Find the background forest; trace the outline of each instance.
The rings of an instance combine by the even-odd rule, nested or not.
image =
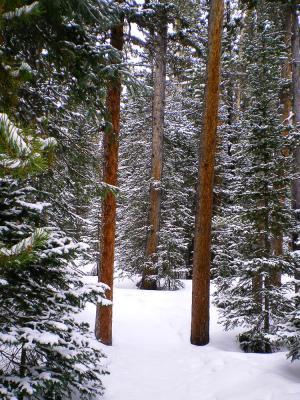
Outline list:
[[[111,344],[111,308],[113,277],[113,263],[117,276],[136,277],[138,289],[175,291],[183,288],[183,280],[193,278],[193,262],[199,169],[202,154],[201,141],[207,77],[207,63],[210,46],[208,16],[213,6],[222,7],[223,0],[128,1],[88,0],[0,0],[0,399],[96,399],[103,395],[102,377],[108,372],[104,362],[103,344]],[[239,327],[238,343],[244,352],[269,353],[284,349],[291,361],[300,359],[299,257],[300,179],[300,56],[299,5],[297,0],[226,0],[224,5],[217,144],[214,179],[211,260],[211,278],[214,288],[213,300],[219,311],[220,322],[226,330]],[[90,301],[97,305],[96,329],[77,317]],[[84,275],[99,275],[99,284],[86,283]],[[110,324],[110,332],[103,336],[100,328]]]

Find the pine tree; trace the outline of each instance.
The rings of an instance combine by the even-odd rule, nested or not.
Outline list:
[[[182,15],[185,5],[176,3],[176,7],[168,2],[168,15],[170,23],[174,28],[174,32],[168,34],[166,102],[164,121],[164,140],[161,191],[161,211],[156,260],[151,276],[157,289],[175,289],[181,286],[179,279],[191,275],[191,259],[194,229],[194,207],[196,166],[197,162],[195,139],[196,126],[201,119],[202,91],[204,78],[203,61],[199,56],[204,48],[204,41],[199,44],[198,39],[206,22],[205,17],[198,23],[203,11],[199,5],[189,21]],[[121,130],[120,157],[120,183],[117,258],[119,267],[123,273],[142,275],[147,263],[145,252],[147,232],[148,196],[148,188],[150,184],[151,148],[151,94],[149,87],[154,86],[147,69],[152,59],[152,44],[151,28],[155,19],[147,20],[147,12],[155,15],[157,9],[164,8],[166,4],[147,3],[142,22],[138,18],[137,23],[141,25],[146,47],[134,52],[134,56],[140,60],[134,72],[146,89],[137,95],[128,94],[124,100],[123,123]],[[189,5],[189,12],[196,7]],[[195,75],[199,80],[195,83]]]
[[[240,100],[241,92],[241,47],[240,43],[244,36],[244,31],[242,27],[241,12],[237,2],[225,1],[225,16],[223,38],[222,75],[219,136],[216,165],[216,172],[214,192],[213,244],[212,271],[212,277],[217,288],[215,295],[215,303],[222,309],[226,300],[227,293],[234,281],[242,255],[240,251],[240,241],[246,228],[238,209],[238,193],[243,185],[241,177],[238,173],[242,160],[239,155],[240,143],[242,139],[240,118],[241,114]]]
[[[153,275],[158,289],[175,289],[181,286],[179,279],[190,275],[190,245],[194,218],[193,211],[195,192],[196,168],[196,126],[194,120],[194,114],[197,109],[187,84],[177,82],[168,82],[166,93],[166,104],[164,144],[164,160],[162,194],[161,220],[157,261],[157,272]],[[130,95],[124,101],[122,132],[120,144],[120,183],[118,225],[117,258],[118,266],[122,273],[131,275],[143,273],[144,265],[147,261],[144,253],[147,232],[148,194],[150,175],[151,123],[150,94],[145,90],[138,100]]]
[[[192,231],[194,224],[194,205],[197,165],[196,139],[197,135],[197,128],[191,115],[195,107],[194,100],[189,99],[187,85],[176,81],[175,77],[172,82],[168,82],[166,94],[166,104],[164,146],[164,159],[162,192],[161,225],[159,239],[157,269],[157,287],[172,290],[182,286],[180,279],[185,278],[191,274],[190,261],[190,247]]]
[[[113,286],[114,264],[116,225],[116,203],[115,189],[117,185],[118,167],[118,156],[120,125],[120,115],[122,84],[121,77],[118,71],[108,83],[106,103],[107,111],[106,127],[103,138],[103,183],[105,192],[102,201],[100,228],[99,236],[100,246],[100,250],[98,272],[98,280],[104,282],[109,288],[106,293],[107,298],[113,300]],[[95,333],[97,338],[107,345],[112,345],[112,306],[101,307],[101,302],[97,308],[95,328]],[[122,53],[124,41],[124,21],[120,13],[120,20],[111,28],[111,46],[114,48],[116,55],[112,63],[121,65],[122,59]],[[124,1],[120,0],[117,3],[121,3]]]
[[[53,141],[35,138],[32,134],[26,135],[10,121],[6,114],[2,114],[0,130],[1,166],[0,193],[1,210],[0,215],[0,269],[1,285],[0,298],[1,306],[0,329],[0,392],[3,399],[24,398],[29,397],[38,399],[51,398],[71,399],[79,395],[87,399],[102,394],[103,389],[100,376],[104,371],[101,365],[102,352],[97,343],[93,342],[92,336],[87,324],[76,322],[75,314],[80,312],[87,301],[99,301],[104,292],[104,286],[94,287],[84,285],[78,272],[69,262],[75,252],[81,247],[54,226],[45,226],[45,210],[50,204],[38,201],[38,193],[31,185],[27,178],[32,174],[39,172],[46,164],[45,154]]]
[[[216,147],[216,138],[218,114],[219,95],[220,73],[221,42],[223,25],[223,16],[224,2],[221,0],[211,1],[210,9],[208,43],[207,76],[205,99],[203,115],[202,132],[199,144],[199,149],[198,184],[196,202],[195,233],[193,263],[192,315],[191,328],[191,343],[197,345],[206,345],[209,341],[209,299],[211,244],[211,227],[213,203],[213,188],[214,170]]]
[[[286,342],[289,350],[288,357],[290,357],[292,361],[300,359],[300,322],[299,279],[300,275],[299,262],[299,163],[300,150],[297,142],[293,150],[294,150],[294,161],[295,178],[292,184],[292,205],[295,215],[296,222],[292,237],[293,243],[292,245],[293,251],[292,255],[295,263],[294,286],[295,292],[291,299],[293,307],[290,313],[286,315],[285,321],[281,326],[281,333],[283,338]],[[300,98],[299,94],[300,80],[300,67],[299,63],[300,59],[300,41],[299,18],[299,6],[296,1],[292,1],[290,7],[291,7],[292,23],[292,38],[291,42],[292,52],[292,72],[293,114],[293,120],[296,131],[299,130],[300,114]]]
[[[1,20],[1,53],[0,82],[4,84],[0,94],[1,110],[15,115],[22,125],[33,130],[41,137],[49,135],[57,140],[57,148],[51,163],[51,168],[36,183],[45,195],[45,200],[52,202],[51,218],[72,237],[78,239],[84,236],[86,241],[93,244],[93,251],[84,252],[82,261],[91,263],[91,257],[97,256],[97,219],[95,213],[99,214],[100,176],[99,126],[103,124],[105,111],[104,106],[107,79],[116,68],[111,66],[114,50],[106,42],[106,36],[110,26],[116,19],[115,6],[104,1],[86,0],[79,1],[67,0],[62,2],[41,0],[24,13],[14,11],[14,7],[22,7],[25,1],[5,2],[1,9],[3,16]],[[90,212],[92,202],[97,206],[97,210]]]
[[[145,249],[147,229],[148,199],[151,166],[150,162],[151,144],[151,99],[148,91],[144,90],[138,97],[129,94],[124,99],[124,103],[122,111],[122,121],[120,143],[119,193],[118,198],[118,216],[117,239],[116,252],[117,266],[121,274],[132,276],[136,274],[140,276],[142,275],[144,263],[146,262],[145,255]]]
[[[231,131],[231,136],[235,141],[231,148],[230,162],[234,164],[231,173],[231,180],[227,179],[228,202],[223,215],[228,215],[231,220],[224,235],[220,237],[222,252],[217,253],[223,269],[220,273],[218,302],[221,307],[222,320],[226,328],[242,325],[250,329],[238,337],[244,351],[269,352],[275,349],[279,339],[277,332],[278,324],[291,309],[291,304],[287,296],[289,289],[288,285],[278,286],[273,277],[280,272],[291,276],[293,264],[286,244],[284,254],[277,254],[272,244],[280,232],[287,236],[293,224],[289,196],[289,186],[292,175],[291,158],[286,151],[292,141],[292,135],[287,133],[287,128],[281,121],[280,93],[285,82],[280,74],[282,60],[286,58],[287,50],[284,40],[284,32],[278,29],[278,14],[282,18],[282,5],[277,5],[275,10],[273,5],[258,1],[255,9],[248,12],[242,46],[242,61],[247,73],[247,81],[243,82],[242,104],[240,117],[236,123],[228,127]]]
[[[83,84],[83,69],[86,77],[94,77],[94,82],[99,81],[92,70],[87,76],[86,69],[103,56],[102,50],[93,54],[96,44],[91,28],[83,33],[84,21],[91,17],[91,10],[99,12],[100,3],[84,2],[79,5],[71,1],[61,2],[42,1],[24,5],[22,1],[2,3],[1,14],[1,43],[0,106],[2,111],[0,125],[0,226],[0,278],[1,282],[0,353],[0,388],[1,398],[8,399],[23,398],[48,399],[98,398],[103,392],[101,377],[105,370],[102,366],[102,352],[87,324],[78,322],[76,315],[83,309],[87,301],[102,303],[105,287],[101,285],[87,285],[83,283],[81,275],[72,262],[74,258],[83,248],[59,228],[58,215],[50,211],[52,199],[41,176],[53,161],[53,153],[51,149],[56,141],[47,137],[49,133],[57,130],[54,120],[60,108],[60,122],[73,111],[76,94],[85,92],[87,100],[94,100],[92,80]],[[74,40],[72,61],[62,55]],[[81,10],[85,15],[79,11],[75,20],[81,24],[72,24],[74,13]],[[104,65],[98,64],[97,71]]]
[[[149,226],[147,234],[145,253],[146,259],[140,284],[140,289],[157,289],[157,283],[155,277],[157,273],[157,258],[159,239],[159,235],[161,220],[161,205],[163,154],[164,121],[165,109],[166,79],[166,63],[168,27],[167,22],[167,9],[161,5],[156,11],[155,19],[157,23],[156,27],[152,26],[150,30],[152,38],[153,64],[153,85],[152,108],[152,146],[151,169],[151,176],[149,196]]]

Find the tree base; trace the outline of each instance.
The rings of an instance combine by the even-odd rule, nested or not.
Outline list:
[[[243,333],[238,336],[238,340],[240,344],[241,349],[245,352],[248,353],[262,353],[266,354],[271,353],[274,351],[272,344],[269,339],[265,337],[263,333],[259,332],[248,331],[244,333]]]
[[[143,277],[140,282],[138,282],[137,286],[139,289],[146,290],[156,290],[158,289],[157,284],[157,280],[150,277]]]
[[[112,344],[112,306],[102,306],[99,304],[97,304],[96,312],[95,335],[96,339],[100,341],[102,343],[107,346],[111,346]]]
[[[191,337],[190,342],[193,345],[200,346],[204,346],[208,344],[209,342],[209,337],[201,338],[198,337],[198,338]]]

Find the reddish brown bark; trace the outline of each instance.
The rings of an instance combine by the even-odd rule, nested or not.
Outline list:
[[[213,201],[213,190],[214,170],[217,135],[218,109],[219,97],[221,42],[223,21],[224,5],[223,0],[212,0],[210,8],[209,27],[209,34],[206,89],[202,131],[199,152],[199,163],[196,220],[194,247],[193,270],[192,309],[191,334],[191,343],[197,345],[206,345],[209,341],[209,303],[210,281],[211,236],[212,215]]]
[[[121,86],[121,79],[119,75],[115,79],[110,82],[108,87],[106,104],[108,117],[108,123],[109,127],[104,134],[103,143],[103,183],[110,185],[117,186],[118,158],[118,150],[120,126],[120,108]],[[113,284],[114,262],[115,237],[116,227],[116,199],[114,193],[108,188],[102,202],[102,207],[100,241],[100,258],[98,274],[98,281],[107,284],[111,289],[106,291],[106,296],[109,300],[113,300]],[[106,345],[112,345],[112,306],[103,306],[97,305],[95,332],[96,338]],[[123,46],[123,22],[112,28],[111,35],[111,45],[118,50],[122,52]]]
[[[161,185],[163,161],[163,142],[164,122],[165,100],[166,78],[166,62],[167,40],[167,20],[165,15],[161,15],[161,25],[158,29],[154,37],[154,68],[153,73],[154,83],[154,87],[152,111],[152,166],[151,175],[150,198],[149,221],[149,231],[147,237],[145,253],[147,261],[147,264],[144,269],[142,279],[140,285],[140,289],[157,289],[156,279],[152,277],[156,275],[155,261],[158,243],[158,237],[160,225],[161,201]]]

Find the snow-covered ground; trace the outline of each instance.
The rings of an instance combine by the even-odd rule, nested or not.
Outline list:
[[[204,347],[197,347],[189,344],[190,324],[191,282],[185,281],[185,289],[174,292],[136,290],[133,282],[117,281],[114,296],[113,347],[105,347],[105,352],[108,356],[107,364],[111,374],[102,378],[107,392],[102,400],[300,400],[300,361],[292,363],[286,359],[285,352],[265,355],[257,354],[246,354],[240,351],[235,340],[236,332],[224,332],[217,322],[217,311],[212,306],[211,317],[211,343]],[[90,304],[82,317],[94,327],[95,309]]]

